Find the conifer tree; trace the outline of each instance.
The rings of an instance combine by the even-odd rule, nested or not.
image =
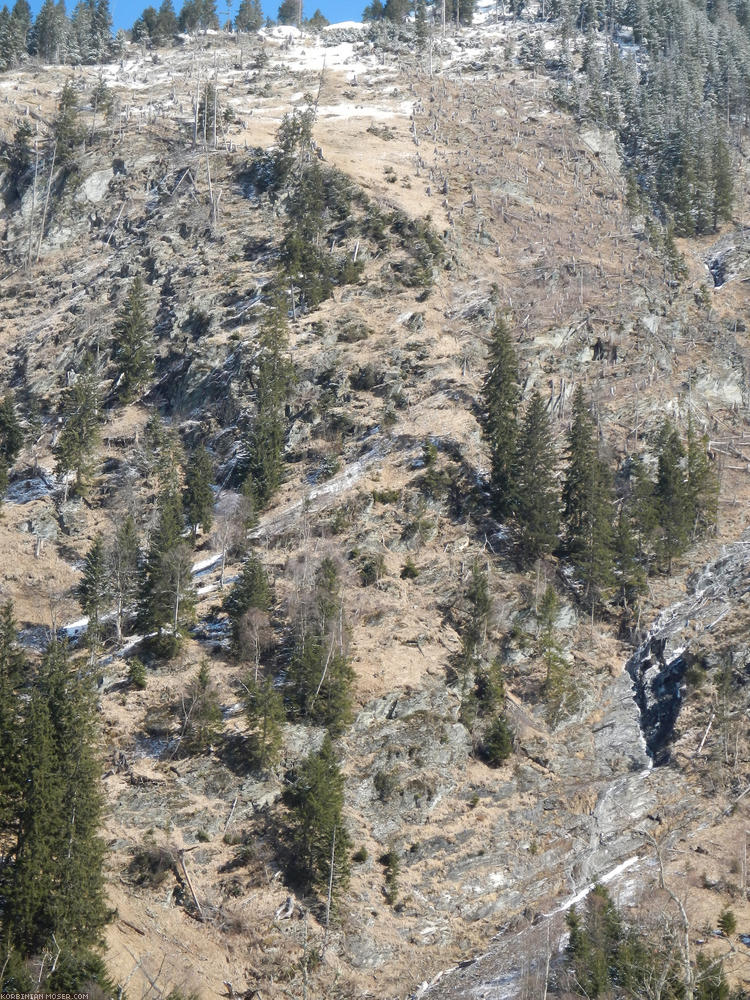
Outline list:
[[[133,604],[138,590],[138,575],[140,551],[137,529],[132,516],[128,515],[119,526],[111,545],[107,550],[106,561],[110,587],[115,606],[116,637],[119,644],[122,640],[124,620],[129,606]]]
[[[159,504],[160,511],[158,524],[150,540],[140,591],[139,608],[139,623],[149,631],[157,630],[158,635],[156,646],[167,655],[175,652],[183,626],[191,619],[194,606],[194,593],[192,585],[192,553],[189,545],[182,541],[183,515],[180,493],[177,482],[173,481],[167,485],[161,496]]]
[[[288,672],[288,684],[289,698],[297,713],[314,724],[325,725],[334,736],[339,735],[348,721],[351,713],[351,688],[354,674],[348,656],[348,634],[345,622],[340,578],[334,561],[327,556],[321,563],[316,574],[311,613],[304,609],[297,623],[295,643]]]
[[[66,647],[53,641],[45,654],[30,699],[19,762],[23,791],[18,813],[18,827],[13,863],[7,879],[6,904],[1,915],[3,938],[24,958],[59,950],[61,966],[75,979],[75,967],[86,967],[92,949],[97,947],[108,913],[104,900],[102,869],[104,846],[98,834],[102,808],[99,765],[96,747],[96,713],[90,682],[71,671]]]
[[[646,575],[638,555],[637,541],[630,522],[630,517],[623,503],[614,529],[613,542],[614,561],[613,574],[616,590],[616,601],[628,612],[635,607],[639,596],[646,591]]]
[[[57,462],[57,471],[61,474],[75,473],[73,492],[79,496],[86,494],[93,471],[93,457],[100,439],[100,421],[99,382],[96,372],[88,364],[64,394],[62,412],[63,425],[54,450]]]
[[[185,480],[185,488],[183,502],[187,523],[192,528],[193,538],[196,538],[199,524],[205,534],[210,531],[213,521],[214,494],[211,485],[213,478],[213,469],[210,456],[205,447],[201,445],[196,450],[187,466]]]
[[[332,888],[335,899],[347,885],[349,874],[350,839],[343,821],[344,781],[335,754],[330,735],[326,733],[319,751],[311,753],[300,767],[293,784],[284,797],[290,810],[290,834],[295,872],[308,888],[319,891],[327,889],[331,876],[331,860],[333,856],[333,871]]]
[[[657,512],[657,502],[655,494],[655,486],[642,455],[636,455],[630,461],[630,477],[632,484],[632,495],[630,503],[632,510],[638,560],[648,571],[650,564],[651,547],[657,530],[658,519]]]
[[[257,677],[248,673],[245,684],[246,691],[245,706],[248,729],[247,745],[250,763],[262,771],[274,765],[278,758],[282,740],[282,728],[285,717],[282,694],[274,685],[272,678]]]
[[[0,402],[0,460],[7,467],[12,466],[16,459],[23,445],[24,439],[23,431],[17,417],[13,393],[8,393]]]
[[[461,630],[461,649],[456,661],[460,685],[462,721],[470,727],[476,712],[475,692],[468,689],[470,678],[475,675],[481,664],[481,655],[486,645],[487,631],[491,602],[486,571],[485,573],[475,561],[465,596],[468,612],[467,619]]]
[[[562,492],[564,535],[564,548],[584,586],[584,599],[593,609],[602,591],[611,581],[613,556],[612,549],[612,488],[609,470],[598,454],[595,425],[585,400],[583,389],[579,385],[573,399],[571,427],[568,434],[567,463]]]
[[[416,0],[415,9],[415,38],[418,51],[423,51],[427,43],[428,31],[427,23],[426,4],[425,0]]]
[[[14,832],[18,807],[23,789],[18,764],[21,742],[22,702],[20,696],[20,690],[27,668],[25,658],[17,642],[16,627],[12,603],[6,602],[0,609],[0,872],[2,871],[5,852]],[[0,892],[2,885],[2,875],[0,875]]]
[[[512,511],[514,498],[514,468],[517,438],[517,414],[520,396],[518,386],[518,366],[509,330],[506,321],[500,318],[493,329],[488,359],[489,369],[482,389],[482,430],[490,450],[491,466],[490,477],[493,511],[497,517],[505,517]]]
[[[109,577],[107,570],[105,549],[103,537],[100,532],[95,537],[85,557],[83,575],[77,589],[77,597],[82,610],[88,617],[87,637],[92,650],[98,645],[101,633],[101,615],[104,610],[110,594]]]
[[[36,686],[31,695],[23,732],[23,754],[18,763],[24,790],[17,814],[18,827],[12,867],[3,873],[5,905],[2,911],[3,942],[29,957],[41,952],[49,942],[56,926],[50,909],[57,883],[56,854],[60,841],[63,791],[58,782],[58,773],[55,760],[55,742],[48,703],[42,691]]]
[[[208,664],[204,659],[196,676],[189,685],[186,697],[182,700],[182,730],[180,744],[181,750],[185,753],[203,753],[209,749],[218,736],[222,725],[222,717],[218,692],[211,679]]]
[[[286,322],[281,306],[277,305],[267,319],[261,331],[259,348],[253,380],[257,408],[249,444],[248,489],[258,508],[263,508],[269,501],[281,483],[283,471],[283,458],[286,430],[285,404],[288,400],[293,378],[293,369],[287,354],[288,346]]]
[[[263,26],[264,20],[260,0],[240,0],[240,2],[235,20],[235,30],[242,32],[251,32],[258,31]]]
[[[719,137],[715,146],[712,165],[712,191],[711,206],[712,222],[714,230],[717,228],[719,221],[730,221],[734,200],[731,160],[729,150],[725,141]]]
[[[548,584],[538,607],[537,615],[540,628],[539,649],[545,670],[544,691],[549,719],[552,724],[557,723],[564,714],[572,709],[574,702],[574,693],[570,680],[568,666],[561,652],[555,633],[555,625],[559,609],[559,599],[553,586]]]
[[[178,22],[172,0],[162,0],[157,13],[156,30],[156,41],[162,44],[173,37],[176,33],[178,29]]]
[[[268,612],[271,604],[271,589],[265,568],[255,554],[250,553],[235,583],[223,602],[223,609],[229,616],[232,626],[234,651],[239,652],[240,628],[243,617],[251,608],[263,612]]]
[[[554,478],[555,454],[548,418],[541,396],[535,390],[532,395],[518,439],[513,470],[514,490],[514,510],[519,529],[519,553],[522,564],[529,564],[553,548],[556,538],[559,518],[558,509],[558,493]]]
[[[684,550],[688,542],[692,514],[684,468],[685,452],[678,432],[669,421],[665,420],[658,437],[658,467],[654,494],[659,535],[657,544],[660,556],[666,563],[666,573],[671,573],[673,558]]]
[[[120,310],[113,330],[114,350],[114,360],[118,367],[119,375],[117,383],[117,391],[120,402],[124,404],[131,402],[136,398],[143,386],[147,384],[152,374],[154,347],[150,323],[148,318],[142,279],[139,274],[134,280],[127,297]]]
[[[699,538],[715,527],[718,505],[719,482],[711,467],[708,455],[708,437],[697,433],[691,416],[689,416],[687,431],[686,466],[687,476],[687,498],[692,521],[691,534],[693,538]]]
[[[52,133],[55,145],[55,160],[61,166],[69,166],[83,140],[83,130],[80,122],[78,100],[75,90],[71,82],[67,81],[64,85],[59,99],[57,113],[52,124]]]
[[[498,767],[511,756],[513,749],[513,735],[504,713],[499,713],[490,725],[483,739],[483,750],[486,761],[492,767]]]

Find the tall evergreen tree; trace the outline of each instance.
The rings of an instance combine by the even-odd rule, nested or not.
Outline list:
[[[277,305],[262,327],[253,383],[256,393],[256,413],[249,444],[248,484],[258,508],[265,507],[281,483],[283,471],[283,459],[286,431],[285,405],[288,399],[293,379],[293,369],[288,356],[288,344],[286,322],[281,306]]]
[[[88,966],[90,953],[99,945],[101,930],[109,917],[104,898],[102,868],[104,845],[98,834],[102,809],[99,764],[96,745],[96,715],[91,683],[71,670],[66,648],[54,641],[46,652],[30,697],[19,764],[23,780],[23,793],[18,812],[18,832],[1,919],[4,940],[25,959],[47,952],[59,954],[60,966],[75,981],[75,969]],[[79,983],[87,980],[80,974]]]
[[[595,424],[589,410],[582,387],[576,389],[573,400],[571,427],[569,431],[566,456],[567,464],[562,490],[564,537],[564,547],[584,587],[584,597],[593,609],[602,591],[611,581],[613,557],[612,546],[612,486],[610,471],[598,454]]]
[[[32,691],[22,737],[23,754],[18,764],[23,784],[23,795],[17,814],[18,825],[12,867],[4,875],[5,906],[2,911],[2,927],[6,953],[11,947],[28,957],[40,953],[49,943],[56,926],[51,910],[58,878],[56,854],[60,845],[63,807],[63,790],[58,783],[59,775],[55,758],[56,748],[48,701],[38,686]]]
[[[325,891],[331,882],[334,899],[346,887],[349,875],[350,839],[343,821],[344,781],[335,754],[330,735],[326,733],[319,751],[311,753],[299,768],[296,779],[284,797],[290,810],[290,832],[295,872],[309,889]],[[333,874],[330,868],[333,856]]]
[[[120,310],[113,330],[114,350],[114,359],[119,371],[117,390],[120,401],[125,404],[133,401],[150,379],[153,369],[154,346],[150,323],[148,318],[142,279],[139,274],[134,280],[127,297]]]
[[[141,627],[158,633],[156,647],[168,656],[176,651],[182,629],[192,617],[195,597],[192,582],[192,550],[182,539],[183,519],[182,503],[178,486],[174,482],[168,485],[160,497],[159,521],[150,541],[144,568],[139,601],[139,620]]]
[[[712,183],[711,212],[713,229],[717,228],[719,221],[730,221],[734,202],[732,167],[729,150],[725,141],[721,138],[716,141],[712,165]]]
[[[63,60],[66,48],[67,19],[63,8],[55,4],[55,0],[44,0],[30,32],[29,41],[29,48],[32,55],[37,55],[44,63],[57,63]]]
[[[9,470],[23,445],[23,432],[17,419],[14,406],[13,396],[10,392],[0,403],[0,499],[7,488],[9,476]]]
[[[692,523],[691,532],[693,538],[701,537],[708,531],[715,527],[718,507],[719,482],[711,466],[708,454],[708,436],[698,434],[691,416],[689,415],[687,433],[686,465],[687,477],[687,496]]]
[[[192,529],[194,540],[197,535],[199,524],[202,528],[204,534],[210,532],[213,521],[214,494],[211,485],[213,478],[213,469],[210,456],[205,447],[201,445],[196,450],[187,466],[186,472],[183,504],[187,522]]]
[[[86,494],[93,471],[93,458],[100,439],[100,420],[99,381],[96,373],[89,364],[77,377],[74,383],[66,391],[63,398],[62,417],[63,424],[55,448],[58,472],[64,475],[75,472],[75,482],[73,490],[79,497]]]
[[[613,573],[616,590],[615,600],[628,612],[634,608],[640,595],[646,591],[646,575],[641,561],[638,556],[638,544],[631,522],[630,514],[623,503],[620,510],[613,534],[614,568]]]
[[[251,672],[246,679],[245,711],[248,724],[247,746],[249,759],[252,765],[262,770],[273,766],[277,761],[282,741],[282,729],[285,716],[282,694],[275,686],[272,678],[255,677]]]
[[[74,87],[71,81],[66,81],[61,92],[55,117],[52,123],[52,134],[55,146],[55,160],[58,165],[66,167],[70,165],[83,141],[83,130],[80,120],[80,114],[77,95]]]
[[[310,607],[303,608],[297,621],[295,643],[288,671],[288,695],[296,713],[313,723],[327,726],[334,736],[338,735],[349,720],[351,709],[351,688],[354,676],[348,653],[348,634],[344,613],[340,579],[335,563],[328,556],[321,563],[316,574],[314,593],[310,596]]]
[[[300,26],[300,7],[299,0],[282,0],[277,13],[277,20],[280,25],[291,25]]]
[[[17,457],[23,445],[24,439],[23,431],[17,417],[13,393],[8,393],[0,402],[0,460],[8,466],[12,465]]]
[[[231,620],[234,650],[239,651],[240,630],[243,618],[248,610],[253,609],[267,613],[271,605],[271,589],[265,568],[255,554],[250,553],[236,581],[224,600],[223,607]]]
[[[99,532],[95,537],[84,561],[83,575],[77,589],[77,597],[82,610],[88,617],[87,639],[93,650],[98,645],[101,634],[101,617],[110,595],[110,582],[107,570],[105,549],[103,536]]]
[[[240,2],[235,20],[235,30],[242,32],[252,32],[260,30],[264,22],[264,18],[260,2],[260,0],[240,0]]]
[[[22,701],[19,693],[27,670],[25,658],[17,642],[16,626],[12,603],[6,602],[0,609],[0,895],[2,891],[4,855],[14,833],[18,807],[23,789],[18,763],[21,746]]]
[[[137,529],[132,516],[128,515],[119,526],[112,543],[107,552],[106,561],[110,587],[115,606],[116,639],[119,643],[122,639],[124,620],[128,609],[134,602],[138,589],[138,574],[140,551]]]
[[[685,469],[685,453],[678,430],[666,419],[658,436],[658,467],[654,494],[659,535],[657,545],[660,556],[666,563],[666,572],[671,574],[673,558],[683,552],[688,542],[692,514]]]
[[[518,438],[513,471],[514,489],[514,511],[519,530],[519,553],[522,563],[528,564],[542,555],[551,551],[555,543],[559,519],[558,508],[558,493],[554,477],[555,453],[548,418],[543,401],[538,391],[534,391],[528,405],[522,429]]]
[[[520,396],[518,385],[518,366],[508,326],[504,319],[499,319],[493,329],[488,358],[489,367],[482,391],[482,426],[484,437],[490,449],[491,466],[490,477],[493,511],[500,518],[507,516],[513,510],[514,494],[514,466],[518,433],[517,415]]]
[[[177,15],[176,15],[172,0],[162,0],[158,10],[154,35],[154,41],[158,44],[163,44],[170,39],[177,33],[178,27]]]
[[[182,728],[180,746],[183,753],[193,754],[207,752],[219,735],[223,720],[217,688],[211,679],[208,663],[203,660],[197,674],[190,684],[186,696],[182,702]]]
[[[415,11],[415,38],[418,51],[423,51],[427,43],[428,33],[426,6],[425,0],[416,0]]]

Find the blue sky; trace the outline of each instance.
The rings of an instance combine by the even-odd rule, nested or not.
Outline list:
[[[305,0],[304,9],[305,16],[310,16],[318,6],[330,22],[346,20],[359,20],[363,9],[370,0]],[[145,6],[153,5],[157,8],[162,0],[109,0],[115,28],[129,28]],[[265,14],[275,19],[281,0],[261,0]],[[226,16],[227,0],[217,0],[217,9],[222,20]],[[35,15],[41,6],[42,0],[29,0]],[[66,0],[66,4],[69,14],[78,0]],[[178,14],[182,4],[182,0],[173,0],[174,6]],[[239,0],[232,0],[232,11],[236,10]]]

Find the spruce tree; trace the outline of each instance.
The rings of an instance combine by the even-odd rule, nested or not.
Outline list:
[[[513,509],[515,485],[514,480],[514,467],[518,431],[517,424],[517,414],[520,396],[518,386],[518,367],[509,329],[504,319],[499,319],[493,329],[488,358],[489,368],[482,390],[482,430],[490,451],[491,466],[490,481],[493,511],[498,518],[506,517]]]
[[[611,582],[613,557],[612,546],[612,485],[609,470],[598,454],[596,427],[587,405],[582,387],[578,386],[573,397],[572,420],[566,451],[567,465],[562,490],[564,537],[564,549],[576,570],[577,575],[584,587],[584,598],[592,610],[599,599],[602,591]]]
[[[287,676],[289,698],[296,713],[314,724],[325,725],[334,736],[339,735],[349,720],[351,712],[351,689],[354,676],[348,653],[348,634],[344,614],[341,584],[337,568],[332,559],[326,557],[317,570],[311,609],[303,609],[297,623],[295,643]]]
[[[167,656],[176,652],[183,626],[192,618],[195,597],[192,585],[192,550],[182,539],[183,515],[180,491],[176,481],[168,483],[160,498],[158,524],[150,540],[141,584],[139,600],[139,623],[145,630],[158,632],[156,647]]]
[[[556,540],[559,517],[558,510],[558,493],[554,477],[555,455],[549,422],[543,401],[538,392],[533,392],[518,439],[512,475],[514,483],[514,511],[519,530],[519,554],[521,563],[527,565],[552,550]]]
[[[115,606],[116,637],[119,644],[122,640],[124,620],[128,610],[135,600],[138,589],[138,575],[140,551],[137,529],[132,516],[128,514],[119,526],[111,545],[107,550],[106,561],[110,587]]]
[[[102,868],[105,846],[98,833],[102,815],[101,769],[97,749],[97,714],[92,677],[72,672],[66,645],[53,642],[44,657],[38,682],[49,707],[54,736],[58,778],[63,793],[60,838],[57,856],[58,871],[54,903],[55,934],[59,942],[66,941],[66,951],[75,952],[98,945],[101,929],[110,915],[105,903]]]
[[[152,374],[154,349],[151,325],[148,318],[142,279],[139,274],[134,280],[127,297],[120,310],[113,330],[114,352],[114,359],[118,369],[117,394],[121,403],[125,404],[133,401],[148,382]]]
[[[637,455],[631,459],[629,472],[632,485],[632,493],[629,505],[632,510],[632,514],[637,550],[637,559],[647,571],[650,567],[652,547],[658,524],[657,503],[655,492],[655,485],[642,455]]]
[[[616,591],[615,599],[628,613],[636,606],[639,596],[646,591],[646,575],[638,555],[637,540],[631,524],[629,513],[622,504],[614,530],[613,541],[614,563],[613,574]]]
[[[223,602],[223,608],[230,618],[233,638],[233,647],[236,653],[239,653],[241,624],[246,613],[251,609],[256,609],[262,612],[268,612],[271,604],[271,589],[267,574],[262,564],[255,554],[251,553],[246,560],[236,581]]]
[[[32,692],[22,735],[23,752],[18,763],[24,793],[17,812],[18,828],[15,841],[12,867],[3,873],[5,904],[2,913],[3,940],[26,958],[38,954],[49,944],[56,925],[51,910],[58,881],[57,854],[60,844],[63,809],[63,790],[58,782],[59,774],[55,757],[56,748],[49,707],[43,692],[36,686]]]
[[[257,678],[252,674],[248,674],[245,683],[246,692],[245,701],[245,709],[248,726],[247,744],[249,761],[252,765],[262,771],[273,766],[277,762],[282,740],[282,729],[285,718],[283,699],[280,691],[274,685],[272,678]]]
[[[671,574],[673,558],[684,551],[688,542],[692,514],[684,466],[686,456],[678,431],[666,419],[658,435],[658,467],[654,494],[659,535],[657,545],[659,554],[666,565],[666,572]]]
[[[235,29],[240,32],[252,32],[260,30],[264,22],[264,18],[260,2],[260,0],[240,0],[240,2],[235,20]]]
[[[294,871],[308,889],[326,891],[331,880],[331,860],[333,856],[332,894],[335,899],[347,885],[349,874],[350,839],[343,822],[344,782],[335,754],[330,735],[326,733],[319,751],[311,753],[299,768],[295,781],[285,795],[285,800],[290,812],[290,834]]]
[[[426,6],[425,0],[416,0],[415,9],[415,36],[417,48],[420,52],[424,50],[427,42],[428,32]]]
[[[258,509],[265,507],[281,483],[283,472],[283,456],[287,424],[285,409],[293,379],[293,369],[287,353],[288,343],[285,317],[281,306],[277,305],[264,323],[261,333],[253,380],[256,396],[256,413],[249,442],[248,489]]]
[[[55,160],[61,166],[69,167],[83,141],[83,129],[80,122],[78,100],[73,84],[69,80],[64,84],[58,103],[57,113],[52,124],[52,133],[55,145]]]
[[[504,713],[501,713],[493,720],[483,738],[483,750],[486,761],[492,767],[498,767],[510,757],[513,751],[513,735]]]
[[[18,807],[23,789],[18,765],[21,746],[22,699],[20,690],[28,668],[25,658],[17,642],[16,626],[12,603],[6,602],[0,609],[0,873],[4,867],[4,855],[14,833]],[[0,875],[0,893],[2,886],[2,873]]]
[[[195,451],[191,460],[187,465],[183,503],[187,523],[192,528],[193,538],[196,538],[199,524],[205,534],[210,531],[213,521],[213,515],[214,495],[211,486],[213,479],[213,465],[209,454],[205,447],[201,445]]]
[[[207,752],[220,734],[223,719],[217,690],[211,679],[208,663],[203,660],[197,674],[190,684],[186,696],[182,701],[182,729],[180,743],[180,748],[183,753],[192,754]]]
[[[477,710],[475,691],[468,688],[471,677],[479,670],[482,660],[482,654],[486,645],[488,623],[491,604],[487,575],[475,561],[465,596],[467,608],[467,618],[461,630],[461,647],[456,663],[460,686],[461,702],[461,721],[470,728]]]
[[[101,633],[101,616],[110,595],[109,576],[107,570],[105,549],[103,537],[100,532],[95,537],[85,557],[82,578],[77,588],[76,595],[82,610],[88,617],[87,637],[91,648],[95,649],[98,644]]]
[[[67,649],[54,641],[46,652],[31,694],[19,762],[23,791],[18,813],[18,827],[12,867],[7,879],[6,904],[2,913],[3,938],[25,958],[60,949],[61,967],[70,971],[89,964],[88,956],[98,945],[102,929],[109,916],[104,899],[102,869],[104,845],[98,834],[102,809],[99,762],[97,754],[96,710],[90,681],[71,671]]]
[[[691,416],[689,416],[687,431],[686,467],[687,475],[687,496],[692,523],[691,532],[693,538],[699,538],[715,527],[718,507],[719,481],[711,466],[708,454],[708,439],[706,435],[698,435]]]
[[[8,393],[0,402],[0,460],[7,467],[12,466],[23,446],[24,440],[24,434],[17,417],[13,393]]]
[[[178,22],[172,0],[162,0],[157,14],[156,29],[156,35],[157,41],[163,44],[174,36],[178,29]]]
[[[66,391],[63,398],[62,415],[63,426],[54,449],[57,463],[56,467],[59,474],[75,473],[73,492],[79,496],[86,496],[93,471],[94,454],[100,439],[100,419],[99,382],[96,372],[88,365],[77,377],[74,383]]]
[[[711,209],[713,229],[717,229],[719,221],[730,221],[734,200],[731,157],[726,142],[721,138],[716,141],[712,165],[712,190]]]

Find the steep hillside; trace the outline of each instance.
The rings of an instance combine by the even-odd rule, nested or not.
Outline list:
[[[740,920],[750,919],[744,872],[736,873],[749,777],[744,726],[744,563],[748,470],[748,357],[742,198],[735,222],[717,233],[677,241],[684,273],[631,203],[615,134],[577,120],[552,99],[559,81],[524,65],[523,52],[549,29],[518,18],[439,40],[430,63],[401,44],[379,49],[354,27],[309,37],[281,28],[259,37],[208,35],[162,51],[129,48],[119,65],[21,67],[0,78],[0,132],[10,142],[22,120],[32,122],[25,169],[3,173],[0,385],[13,391],[26,442],[12,469],[0,527],[4,598],[12,599],[24,644],[35,657],[58,630],[76,642],[76,662],[97,678],[103,737],[107,892],[115,914],[106,931],[108,969],[129,996],[213,995],[408,997],[449,967],[486,952],[481,962],[440,978],[427,996],[476,996],[491,982],[521,996],[517,971],[556,950],[567,902],[603,875],[635,906],[658,879],[657,845],[676,894],[690,889],[691,935],[702,941],[729,899]],[[582,385],[594,411],[600,452],[624,483],[631,456],[644,453],[651,468],[664,416],[705,433],[720,486],[717,527],[649,580],[635,611],[607,600],[592,615],[562,556],[550,555],[519,569],[512,526],[491,515],[488,450],[480,428],[482,387],[493,326],[507,315],[517,353],[524,401],[537,389],[551,418],[559,482],[574,390]],[[300,619],[309,616],[325,559],[336,569],[340,648],[353,667],[352,716],[334,735],[344,777],[344,815],[352,849],[351,877],[326,927],[326,886],[307,893],[294,871],[288,790],[325,733],[314,712],[288,706],[279,758],[270,768],[253,767],[245,705],[254,663],[283,685],[288,679]],[[75,593],[97,532],[108,542],[132,514],[144,562],[174,476],[189,477],[201,444],[210,454],[216,515],[211,532],[185,530],[195,588],[195,615],[178,650],[165,656],[133,613],[118,643],[109,602],[101,648],[85,651],[88,622]],[[293,383],[284,404],[284,481],[248,522],[238,513],[261,414],[260,368],[274,315],[286,324]],[[501,662],[513,753],[497,768],[484,762],[482,719],[467,718],[466,678],[457,667],[471,618],[470,584],[478,570],[488,578],[487,660]],[[154,344],[154,370],[132,400],[124,399],[115,323],[139,274]],[[60,465],[60,442],[71,413],[67,400],[94,373],[100,434],[81,497]],[[271,608],[237,657],[224,599],[242,572],[248,543],[273,582]],[[552,705],[540,607],[547,583],[559,594],[549,627],[570,679],[560,705]],[[186,753],[199,667],[206,662],[220,713],[203,743]],[[77,135],[64,163],[56,107],[66,81],[78,100]],[[688,576],[734,542],[717,597]],[[652,622],[669,606],[686,634],[652,652]],[[289,165],[274,156],[290,123],[311,124],[313,143],[289,144]],[[659,700],[662,670],[679,658],[676,684]],[[136,654],[147,665],[144,688],[128,674]],[[693,672],[681,714],[674,707],[687,667]],[[109,113],[98,112],[93,92],[105,83]],[[739,983],[746,970],[736,953],[726,966]],[[320,220],[298,248],[308,211]]]

